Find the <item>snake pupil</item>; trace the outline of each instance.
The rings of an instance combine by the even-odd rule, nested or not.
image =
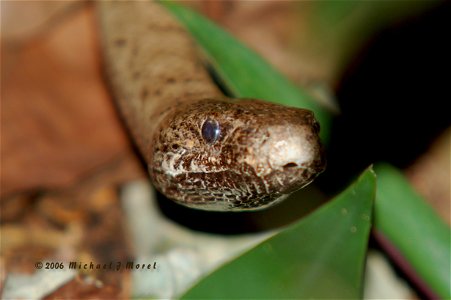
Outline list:
[[[220,127],[217,121],[213,120],[207,120],[203,123],[202,127],[201,132],[202,130],[202,136],[207,143],[212,144],[217,141],[220,135]]]

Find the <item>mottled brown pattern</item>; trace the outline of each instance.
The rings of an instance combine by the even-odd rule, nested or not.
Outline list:
[[[239,101],[230,99],[207,99],[180,105],[162,121],[155,133],[155,141],[151,148],[152,157],[149,163],[151,178],[162,192],[170,198],[188,206],[214,210],[238,210],[262,208],[266,205],[310,183],[324,167],[318,136],[318,126],[311,111],[285,107],[257,100],[241,99]],[[207,143],[202,136],[201,129],[204,121],[214,119],[220,124],[221,132],[218,140],[212,144]]]
[[[148,165],[151,178],[156,188],[168,197],[186,206],[207,210],[238,211],[264,208],[279,201],[292,192],[307,185],[323,170],[325,165],[318,136],[319,127],[311,111],[285,107],[257,100],[224,98],[216,87],[201,64],[189,36],[183,28],[157,4],[150,2],[106,2],[100,2],[99,8],[106,65],[118,104]],[[208,143],[202,135],[202,126],[206,120],[214,120],[220,125],[220,137],[213,143]]]

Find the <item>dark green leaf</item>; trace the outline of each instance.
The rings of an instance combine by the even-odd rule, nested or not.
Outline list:
[[[257,246],[235,260],[227,264],[200,282],[185,294],[183,298],[221,297],[226,298],[238,297],[243,298],[342,298],[361,298],[363,269],[371,221],[372,206],[375,193],[375,176],[371,169],[367,169],[357,181],[333,200],[319,209],[314,213]]]
[[[451,253],[450,244],[451,234],[449,226],[443,222],[429,205],[415,192],[399,170],[386,164],[379,164],[376,168],[378,186],[375,210],[375,227],[407,261],[421,279],[439,296],[444,299],[451,298],[450,291],[451,277],[450,279]]]

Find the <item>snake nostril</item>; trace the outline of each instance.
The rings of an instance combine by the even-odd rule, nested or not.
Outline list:
[[[291,162],[289,163],[288,163],[284,165],[283,164],[283,168],[290,168],[297,167],[297,164],[292,162]]]

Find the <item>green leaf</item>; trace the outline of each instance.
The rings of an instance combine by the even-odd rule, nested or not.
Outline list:
[[[363,272],[369,232],[371,227],[371,217],[373,200],[375,196],[375,176],[370,167],[360,177],[357,181],[334,199],[307,217],[260,244],[235,260],[227,264],[201,281],[182,297],[187,299],[212,297],[269,298],[357,298],[361,297]]]
[[[450,229],[427,203],[415,192],[399,170],[387,164],[378,164],[376,168],[378,187],[375,209],[375,227],[403,257],[420,277],[440,298],[447,299],[451,298],[450,291],[451,280],[450,276],[451,256],[450,242],[451,234]]]
[[[201,15],[182,6],[177,5],[172,2],[162,1],[161,3],[166,7],[183,23],[203,49],[207,57],[222,81],[234,96],[245,98],[257,98],[289,106],[309,109],[313,111],[321,126],[321,139],[326,143],[329,137],[331,117],[329,112],[317,103],[309,93],[303,90],[288,80],[258,55],[239,42],[231,35]]]

